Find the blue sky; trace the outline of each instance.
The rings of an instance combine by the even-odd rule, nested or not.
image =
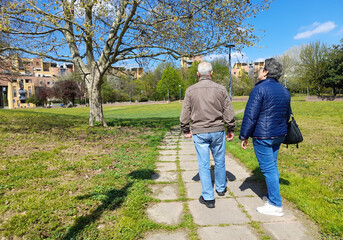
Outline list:
[[[257,47],[244,48],[242,51],[244,57],[232,50],[232,63],[238,60],[242,62],[247,61],[256,61],[282,54],[295,45],[299,46],[320,40],[320,41],[329,45],[338,44],[343,37],[343,0],[328,0],[324,1],[316,0],[274,0],[271,4],[269,9],[259,13],[256,18],[250,20],[255,26],[256,31],[262,32],[264,30],[266,31],[262,40],[257,43]],[[205,56],[204,60],[211,60],[216,56]]]

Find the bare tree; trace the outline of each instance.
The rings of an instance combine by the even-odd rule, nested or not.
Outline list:
[[[212,1],[204,0],[58,0],[13,0],[7,2],[5,6],[1,8],[1,31],[16,39],[16,45],[2,47],[0,51],[11,49],[62,62],[73,62],[83,75],[89,93],[90,115],[89,122],[91,126],[98,120],[106,127],[102,110],[101,87],[103,76],[111,65],[121,61],[133,59],[157,58],[162,55],[169,55],[176,59],[185,56],[191,56],[199,54],[205,54],[215,51],[227,51],[225,47],[228,43],[234,43],[238,47],[250,46],[256,43],[259,38],[252,25],[246,23],[248,18],[254,17],[259,11],[267,8],[272,0],[258,0],[253,3],[248,0],[234,0],[230,1],[216,0]]]

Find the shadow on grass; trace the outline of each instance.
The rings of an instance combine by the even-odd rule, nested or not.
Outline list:
[[[135,180],[141,180],[150,179],[154,171],[149,169],[145,169],[141,170],[137,170],[130,173],[127,177],[132,180],[122,188],[118,190],[116,189],[112,189],[105,193],[97,193],[87,194],[76,198],[79,200],[101,197],[102,204],[96,208],[93,212],[85,216],[79,217],[72,226],[71,226],[66,234],[63,238],[64,240],[75,239],[86,227],[94,222],[100,218],[104,211],[109,210],[113,211],[114,210],[121,207],[125,201],[128,195],[128,191],[133,184]]]
[[[267,189],[264,176],[259,167],[257,167],[252,171],[253,173],[253,175],[245,179],[243,183],[239,187],[241,191],[246,191],[244,190],[250,189],[258,196],[262,199],[262,197],[267,195]],[[288,185],[290,184],[288,180],[283,178],[280,178],[279,181],[280,184],[284,185]]]
[[[107,125],[110,126],[120,126],[125,127],[123,126],[130,127],[146,127],[157,128],[164,127],[169,129],[170,128],[175,125],[179,125],[179,119],[177,118],[145,118],[135,119],[131,118],[129,119],[106,119]]]

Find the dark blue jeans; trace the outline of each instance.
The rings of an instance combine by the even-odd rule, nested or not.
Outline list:
[[[264,175],[267,187],[268,195],[267,195],[270,204],[278,207],[282,207],[282,203],[279,184],[279,173],[277,165],[277,161],[278,153],[280,146],[284,139],[284,137],[281,137],[273,139],[253,139],[253,143],[255,154],[259,163],[261,171]]]

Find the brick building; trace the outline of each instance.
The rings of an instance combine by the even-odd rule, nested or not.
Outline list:
[[[17,56],[5,57],[0,55],[0,108],[7,107],[11,109],[14,108],[18,108],[35,107],[35,105],[27,103],[26,101],[30,96],[34,95],[43,87],[51,88],[54,84],[56,77],[61,76],[65,74],[74,72],[74,68],[73,64],[62,64],[44,61],[40,58],[20,58]]]

